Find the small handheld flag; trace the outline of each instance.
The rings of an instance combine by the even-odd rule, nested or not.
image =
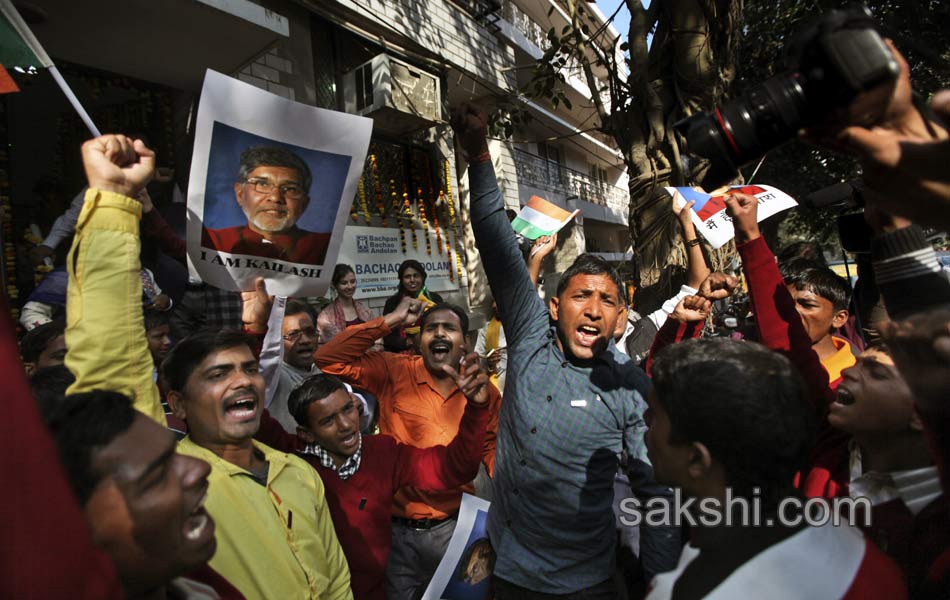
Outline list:
[[[534,240],[542,236],[549,236],[559,231],[578,214],[579,210],[569,212],[546,200],[537,196],[532,196],[527,203],[521,210],[511,224],[515,232],[530,240]]]

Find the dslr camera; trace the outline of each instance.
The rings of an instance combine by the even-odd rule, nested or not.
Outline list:
[[[870,11],[864,5],[853,5],[845,9],[833,10],[812,21],[797,33],[786,50],[785,71],[747,90],[743,95],[716,108],[710,113],[697,114],[675,124],[675,128],[685,137],[689,152],[710,160],[711,167],[704,181],[704,187],[717,187],[734,179],[738,174],[738,167],[763,156],[766,152],[795,137],[799,129],[820,123],[834,113],[851,105],[858,96],[875,89],[889,93],[889,87],[882,85],[895,81],[899,73],[899,65],[877,31]],[[849,124],[871,125],[878,117],[870,114],[862,117],[845,117]],[[877,101],[872,93],[867,95],[872,104],[885,105],[885,96]]]

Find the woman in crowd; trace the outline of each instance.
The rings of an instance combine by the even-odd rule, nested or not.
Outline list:
[[[421,293],[430,303],[440,303],[444,301],[441,296],[428,290],[425,285],[427,274],[422,264],[415,260],[409,259],[402,262],[398,270],[398,277],[399,281],[397,290],[385,303],[383,314],[388,314],[395,310],[405,295],[417,299]],[[412,345],[411,335],[403,327],[384,338],[384,347],[386,351],[395,352],[404,352],[410,349]]]
[[[336,294],[336,298],[320,312],[317,320],[318,338],[318,346],[327,342],[344,329],[349,326],[367,322],[373,318],[373,314],[366,305],[354,299],[357,285],[354,269],[348,264],[337,264],[331,278],[331,285]]]

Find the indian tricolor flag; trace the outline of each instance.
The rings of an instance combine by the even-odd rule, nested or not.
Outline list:
[[[16,92],[20,90],[7,70],[16,67],[25,70],[31,67],[38,69],[43,68],[48,70],[93,135],[98,137],[100,133],[42,46],[16,9],[10,0],[0,0],[0,93]]]
[[[515,232],[530,240],[534,240],[542,236],[549,236],[559,231],[578,214],[579,210],[569,212],[546,200],[537,196],[532,196],[512,222],[512,226]]]
[[[31,67],[46,68],[53,66],[52,61],[18,13],[9,0],[0,0],[0,47],[0,67],[2,71],[0,75],[0,93],[16,92],[20,90],[9,74],[8,70],[17,67],[24,69]]]

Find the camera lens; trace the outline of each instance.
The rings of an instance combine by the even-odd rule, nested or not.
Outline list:
[[[718,112],[715,116],[699,113],[674,124],[674,128],[685,138],[688,152],[709,159],[709,169],[704,177],[703,186],[708,187],[717,187],[735,178],[739,174],[733,161],[733,154],[727,146],[727,140],[718,120]]]
[[[740,165],[758,158],[776,146],[793,138],[799,128],[803,126],[807,104],[800,77],[796,72],[774,77],[748,90],[745,95],[724,105],[720,111],[723,135],[734,162]]]

